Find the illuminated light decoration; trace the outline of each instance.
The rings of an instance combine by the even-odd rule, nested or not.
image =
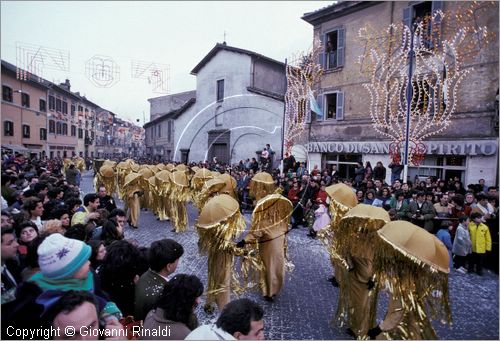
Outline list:
[[[322,51],[323,47],[317,38],[313,43],[313,47],[307,54],[301,53],[297,56],[293,58],[291,62],[286,64],[286,73],[287,89],[285,95],[284,143],[284,153],[290,153],[295,140],[299,137],[306,127],[307,117],[310,117],[310,108],[309,99],[312,94],[312,90],[320,79],[322,72],[321,66],[317,63],[319,54]]]
[[[393,161],[400,161],[406,142],[407,107],[408,103],[407,94],[408,84],[412,84],[412,97],[410,103],[408,146],[408,164],[419,165],[423,160],[426,150],[423,140],[442,132],[449,126],[451,115],[455,112],[458,102],[458,89],[464,78],[474,69],[469,66],[464,67],[463,55],[469,58],[475,57],[473,51],[477,52],[489,42],[493,36],[485,27],[479,27],[476,21],[474,26],[457,26],[457,21],[463,23],[458,14],[445,14],[441,11],[435,11],[432,16],[426,17],[415,26],[413,37],[413,48],[414,54],[412,79],[408,79],[409,57],[412,33],[408,26],[391,24],[381,35],[367,26],[359,30],[359,38],[366,49],[359,59],[360,71],[370,76],[369,83],[362,85],[368,90],[370,97],[370,113],[373,128],[379,133],[392,141],[389,150]],[[444,29],[450,35],[449,39],[443,41],[441,33]],[[477,13],[480,4],[473,4],[470,13]]]

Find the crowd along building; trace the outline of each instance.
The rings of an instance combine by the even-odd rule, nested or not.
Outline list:
[[[324,71],[316,91],[316,99],[323,113],[322,117],[312,114],[310,118],[310,129],[301,144],[308,152],[309,166],[329,167],[336,165],[342,177],[354,177],[355,163],[370,161],[372,168],[380,160],[386,168],[391,161],[389,150],[390,141],[377,133],[373,128],[370,113],[370,98],[365,86],[370,80],[363,72],[363,66],[358,57],[364,53],[367,46],[357,37],[361,28],[368,27],[382,35],[390,24],[404,23],[409,26],[416,20],[441,9],[444,13],[456,11],[461,2],[429,1],[343,1],[304,15],[302,19],[314,26],[313,37],[323,43],[323,50],[319,61]],[[494,2],[493,8],[474,18],[475,25],[486,26],[494,38],[473,58],[464,63],[463,68],[472,70],[458,90],[458,103],[449,125],[444,131],[425,140],[426,152],[422,163],[417,167],[409,167],[408,180],[433,176],[444,180],[457,176],[464,184],[475,183],[483,177],[488,185],[498,184],[498,19],[498,2]],[[443,30],[441,39],[449,39],[455,32]],[[390,182],[390,173],[388,169],[386,181]]]

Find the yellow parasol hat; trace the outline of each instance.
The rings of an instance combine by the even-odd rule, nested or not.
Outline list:
[[[108,165],[103,165],[102,167],[101,165],[99,172],[102,177],[107,178],[111,178],[115,176],[115,171],[114,173],[113,167],[112,167]]]
[[[141,168],[138,173],[142,175],[144,179],[148,179],[149,178],[153,175],[154,175],[153,171],[149,168]]]
[[[128,174],[125,178],[124,185],[123,185],[124,187],[130,184],[136,180],[141,176],[139,175],[141,174],[132,172],[133,173]]]
[[[175,184],[182,187],[186,187],[189,186],[189,182],[186,173],[182,171],[177,171],[175,172],[169,173],[170,177],[170,180]]]
[[[165,165],[163,169],[165,170],[165,169],[169,171],[173,171],[175,168],[176,167],[172,164],[170,163],[166,165]]]
[[[205,204],[201,211],[197,222],[197,226],[201,228],[207,229],[219,224],[219,223],[232,217],[235,213],[239,212],[239,205],[237,201],[230,196],[226,194],[222,194],[212,198]]]
[[[336,202],[349,208],[355,207],[358,203],[356,196],[352,189],[348,186],[342,183],[339,183],[326,187],[325,190],[330,199],[335,200]]]
[[[377,232],[379,236],[396,250],[406,256],[409,257],[417,263],[422,262],[434,269],[445,273],[449,273],[449,254],[445,245],[434,235],[428,232],[424,229],[409,222],[405,221],[394,221],[386,224]]]
[[[341,229],[347,225],[349,225],[358,228],[364,228],[370,230],[377,230],[381,228],[388,222],[390,221],[389,213],[382,208],[364,204],[359,204],[352,209],[340,220]]]
[[[269,173],[265,172],[259,172],[252,177],[251,181],[260,182],[266,184],[273,184],[274,186],[274,181],[272,177]]]

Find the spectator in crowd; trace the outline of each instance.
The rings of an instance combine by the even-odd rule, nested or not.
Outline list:
[[[372,189],[371,189],[366,192],[366,196],[363,202],[363,204],[370,205],[372,205],[375,199],[375,191]]]
[[[293,229],[298,228],[298,225],[302,225],[304,224],[303,219],[303,210],[301,204],[301,198],[303,194],[303,192],[302,188],[299,188],[299,183],[295,182],[293,185],[293,188],[289,191],[288,195],[288,199],[292,202],[294,209],[292,216],[292,227]]]
[[[99,204],[98,208],[101,209],[105,209],[109,212],[111,212],[115,209],[117,208],[113,198],[109,195],[107,193],[105,186],[99,186],[98,193],[99,200]]]
[[[6,263],[7,261],[16,259],[19,245],[16,239],[13,228],[7,227],[2,227],[1,232],[1,266],[2,270],[1,277],[1,304],[13,301],[15,298],[15,294],[18,283],[14,275],[14,269],[9,269]]]
[[[488,188],[485,183],[485,179],[479,179],[478,183],[479,185],[479,190],[480,188],[479,192],[487,193]]]
[[[74,186],[79,186],[79,179],[78,179],[80,171],[79,173],[79,171],[75,166],[74,164],[71,164],[66,171],[66,173],[65,175],[67,183]]]
[[[437,233],[436,232],[436,237],[445,245],[448,251],[449,257],[449,266],[450,272],[452,268],[453,270],[453,265],[452,250],[453,246],[451,236],[449,230],[452,226],[450,220],[446,220],[441,222],[441,225]]]
[[[358,189],[357,191],[356,189],[356,195],[358,202],[359,203],[363,203],[365,199],[365,194],[363,190],[362,189]]]
[[[471,265],[470,271],[475,271],[478,275],[483,276],[483,265],[486,255],[486,253],[492,250],[492,245],[490,232],[488,228],[482,221],[482,214],[479,212],[472,212],[470,218],[469,231],[472,244],[472,248]]]
[[[65,232],[70,226],[70,216],[65,206],[58,208],[54,209],[51,213],[51,219],[56,219],[60,221],[61,222],[61,226],[64,230]]]
[[[124,230],[123,225],[118,224],[114,219],[109,219],[104,223],[102,227],[102,231],[100,234],[100,240],[102,240],[106,247],[110,245],[115,241],[119,241],[124,239]]]
[[[429,232],[433,234],[434,224],[433,220],[436,214],[433,205],[429,202],[424,200],[425,196],[424,192],[418,192],[417,195],[416,201],[410,202],[407,215],[411,222],[425,229]]]
[[[401,172],[402,172],[404,168],[405,167],[398,162],[396,162],[392,161],[388,166],[391,170],[391,184],[394,184],[395,181],[401,179]],[[405,179],[404,179],[405,181],[407,180]]]
[[[104,260],[106,253],[106,248],[103,242],[99,240],[91,240],[87,243],[91,248],[90,265],[92,269],[94,269],[96,273],[99,273],[100,267],[102,264]]]
[[[356,165],[354,172],[355,176],[354,181],[355,186],[360,186],[363,181],[365,178],[365,169],[362,164],[361,162],[357,162]]]
[[[365,181],[372,180],[373,176],[373,170],[370,162],[368,160],[365,164],[365,170],[364,179]]]
[[[99,197],[94,193],[89,193],[84,196],[83,207],[81,207],[76,211],[71,220],[71,225],[80,224],[85,224],[90,221],[94,221],[98,219],[100,215],[96,212],[99,206]]]
[[[62,227],[62,223],[60,220],[56,219],[53,219],[46,221],[44,225],[44,229],[42,235],[47,236],[54,233],[58,233],[63,235],[66,233],[66,229]]]
[[[21,277],[23,282],[27,281],[34,275],[39,272],[40,272],[40,268],[38,262],[38,247],[41,245],[45,238],[46,237],[42,236],[34,239],[28,247],[24,267],[21,272]]]
[[[179,274],[176,275],[162,287],[162,291],[154,305],[155,309],[151,310],[147,315],[144,322],[144,330],[146,331],[160,328],[170,330],[169,336],[150,336],[144,337],[145,339],[184,340],[189,333],[198,327],[198,320],[193,310],[200,304],[203,291],[203,285],[198,277],[193,275]]]
[[[24,203],[23,208],[26,212],[27,216],[28,219],[35,223],[38,228],[39,231],[43,230],[43,223],[41,219],[42,214],[43,216],[44,209],[43,204],[41,200],[35,197],[30,197],[26,199]]]
[[[396,192],[390,201],[390,208],[395,210],[395,216],[396,220],[408,220],[407,211],[408,213],[408,203],[405,199],[405,198],[404,194],[402,190]]]
[[[263,317],[264,313],[261,307],[249,299],[243,298],[232,301],[225,306],[215,324],[204,325],[197,328],[190,333],[184,340],[264,340],[264,324]]]
[[[375,180],[379,180],[383,183],[385,182],[386,174],[386,169],[383,165],[381,161],[378,161],[374,169],[373,170],[373,179]]]
[[[153,242],[150,247],[148,257],[150,269],[142,275],[136,284],[135,291],[135,318],[139,320],[143,320],[154,305],[161,293],[163,288],[168,281],[167,277],[176,271],[180,258],[184,252],[182,245],[171,239],[164,239]]]
[[[389,187],[385,187],[381,189],[380,189],[377,194],[372,204],[374,206],[385,208],[390,207],[391,198]]]
[[[468,227],[470,223],[470,220],[468,216],[460,216],[458,219],[459,224],[456,230],[455,239],[454,239],[452,251],[454,255],[455,267],[458,272],[465,274],[467,271],[466,267],[469,267],[469,256],[472,252],[472,243],[471,241]]]

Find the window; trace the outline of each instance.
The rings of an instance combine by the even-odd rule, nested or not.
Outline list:
[[[21,102],[23,107],[29,108],[30,106],[30,96],[26,93],[22,93],[21,96]]]
[[[55,133],[55,121],[53,120],[49,120],[49,133]]]
[[[78,112],[83,112],[83,107],[79,105],[78,108]]]
[[[45,128],[40,128],[40,140],[47,140],[47,129]]]
[[[56,110],[57,112],[61,112],[62,103],[61,99],[57,98],[56,101]]]
[[[30,138],[30,126],[25,124],[23,124],[22,127],[22,134],[23,138]]]
[[[63,101],[62,104],[62,112],[63,114],[67,114],[68,112],[68,105],[66,101]]]
[[[94,135],[95,137],[94,132],[95,131],[91,131],[91,135],[90,135],[92,140],[94,140]]]
[[[416,23],[423,22],[424,33],[423,36],[424,47],[431,48],[440,44],[440,36],[439,27],[442,19],[439,16],[435,18],[434,22],[431,21],[432,15],[435,12],[443,9],[443,1],[424,1],[405,8],[403,10],[403,24],[408,27],[412,26]],[[439,25],[436,27],[433,30],[433,25]]]
[[[4,136],[14,136],[14,125],[12,121],[4,121]]]
[[[78,137],[79,139],[83,139],[83,130],[82,128],[78,128]]]
[[[75,125],[71,125],[71,136],[76,136],[76,127]]]
[[[71,115],[74,116],[76,109],[75,105],[71,105]]]
[[[344,107],[343,102],[344,104],[344,96],[343,92],[336,92],[324,95],[325,99],[326,117],[324,118],[328,119],[343,120],[344,118],[344,110],[343,112]]]
[[[67,137],[68,133],[68,125],[65,123],[63,123],[62,126],[62,135],[66,135]]]
[[[434,176],[443,179],[448,179],[457,176],[462,182],[465,180],[466,162],[466,157],[458,155],[437,156],[435,155],[426,155],[419,167],[415,167],[409,166],[408,173],[409,178],[414,180],[417,176],[420,179],[424,179],[429,176]]]
[[[158,124],[157,129],[157,133],[158,133],[157,137],[161,137],[161,124],[162,123]]]
[[[39,102],[39,110],[42,112],[46,112],[46,101],[44,99],[40,99]]]
[[[221,80],[217,80],[217,101],[223,101],[224,97],[224,81],[223,79]]]
[[[62,124],[61,122],[57,122],[56,125],[56,134],[61,135],[62,133]]]
[[[51,95],[49,95],[49,110],[54,110],[55,108],[55,97]]]
[[[2,86],[2,98],[4,101],[13,102],[13,97],[12,90],[10,87],[6,86]]]
[[[324,52],[319,54],[319,64],[326,70],[332,69],[339,68],[344,66],[345,37],[345,28],[338,28],[324,34],[320,36],[321,38],[321,42],[325,47]]]
[[[171,142],[172,140],[173,121],[169,119],[167,129],[168,142]]]

